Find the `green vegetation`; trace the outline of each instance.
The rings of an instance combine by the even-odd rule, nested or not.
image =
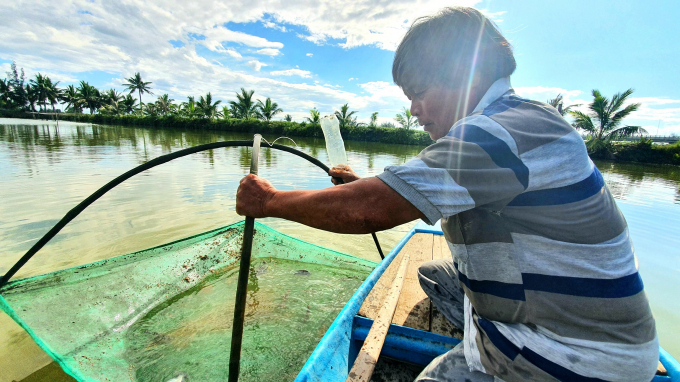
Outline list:
[[[574,119],[573,125],[576,129],[585,131],[590,134],[590,139],[586,141],[589,154],[599,157],[605,157],[612,153],[612,141],[617,138],[622,138],[629,137],[635,134],[647,133],[646,130],[639,126],[621,126],[623,120],[631,113],[637,110],[641,104],[635,103],[623,106],[627,98],[633,93],[633,89],[629,89],[624,92],[615,94],[610,101],[597,90],[591,91],[594,99],[588,106],[589,112],[588,114],[578,111],[569,111],[569,113]]]
[[[101,91],[85,81],[60,89],[48,76],[38,73],[33,80],[26,81],[24,72],[13,63],[6,79],[0,79],[0,116],[19,118],[36,118],[31,112],[48,112],[48,105],[52,112],[61,112],[55,106],[62,102],[67,112],[59,115],[59,119],[94,123],[191,129],[206,129],[227,131],[312,137],[323,137],[319,124],[322,115],[315,106],[302,123],[295,122],[290,114],[286,114],[281,122],[273,120],[283,109],[269,97],[263,100],[255,99],[255,91],[242,88],[226,106],[209,92],[198,97],[188,96],[186,101],[177,103],[166,94],[159,95],[155,102],[142,103],[142,94],[152,94],[152,82],[144,81],[139,71],[123,83],[129,93],[125,96],[114,89]],[[654,145],[643,139],[635,143],[616,142],[621,139],[646,132],[641,126],[622,126],[623,120],[641,106],[637,103],[625,105],[633,90],[629,89],[608,99],[597,90],[592,91],[593,101],[587,105],[587,112],[575,110],[579,105],[565,105],[562,93],[547,101],[562,115],[573,117],[572,127],[587,133],[586,142],[589,154],[592,158],[652,163],[680,164],[679,145]],[[432,143],[427,133],[413,129],[418,125],[417,120],[406,107],[393,119],[397,123],[387,122],[378,125],[378,112],[371,113],[369,124],[357,122],[357,112],[350,109],[349,104],[345,104],[333,113],[339,119],[342,136],[348,140],[416,145],[428,145]],[[89,110],[89,116],[83,112]]]

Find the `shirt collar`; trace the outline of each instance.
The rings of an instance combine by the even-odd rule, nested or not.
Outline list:
[[[510,77],[504,77],[495,81],[487,91],[473,111],[473,113],[480,111],[499,98],[507,92],[512,89],[510,82]]]

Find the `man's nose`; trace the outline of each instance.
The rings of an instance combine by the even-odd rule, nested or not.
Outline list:
[[[410,111],[412,116],[417,117],[421,114],[421,107],[420,103],[414,100],[411,101]]]

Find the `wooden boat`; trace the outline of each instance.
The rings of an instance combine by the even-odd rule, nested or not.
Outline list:
[[[462,338],[462,331],[452,326],[433,305],[421,289],[417,277],[417,269],[424,262],[451,256],[439,225],[433,227],[419,223],[398,243],[385,259],[368,277],[338,315],[317,346],[296,378],[295,382],[369,380],[412,381],[423,368],[436,357],[452,349]],[[358,377],[352,368],[373,324],[384,301],[388,298],[387,293],[393,281],[399,277],[398,270],[402,259],[407,256],[408,263],[394,313],[375,367],[375,373],[379,375]],[[653,381],[680,381],[680,363],[661,347],[659,369]],[[353,379],[347,379],[351,369]],[[375,338],[371,335],[369,342]]]

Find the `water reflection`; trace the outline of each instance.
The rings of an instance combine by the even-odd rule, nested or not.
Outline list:
[[[67,211],[104,184],[127,170],[158,156],[187,147],[225,140],[250,140],[253,135],[207,131],[191,131],[83,124],[60,122],[58,128],[54,122],[0,119],[0,275],[4,272]],[[242,220],[234,211],[234,196],[240,178],[249,172],[251,149],[242,147],[211,150],[176,160],[130,179],[95,203],[57,235],[21,272],[19,277],[50,272],[162,244]],[[679,333],[680,307],[672,292],[680,289],[680,241],[675,233],[680,225],[680,167],[597,162],[604,178],[626,216],[640,261],[644,281],[657,321],[662,345],[680,357]],[[260,173],[280,189],[318,189],[331,186],[327,174],[300,158],[263,147],[260,159]],[[422,147],[346,141],[349,163],[361,177],[378,175],[385,166],[403,163],[417,155]],[[376,261],[378,257],[370,235],[338,235],[324,232],[279,219],[262,219],[264,223],[278,230],[316,244]],[[328,164],[324,139],[295,138],[295,143],[306,153]],[[11,346],[1,346],[10,335],[0,329],[0,370],[11,365],[24,350]],[[384,249],[391,249],[411,226],[403,226],[377,234]],[[293,146],[288,140],[276,142]],[[271,142],[278,137],[264,136]],[[19,332],[18,325],[10,329]]]

